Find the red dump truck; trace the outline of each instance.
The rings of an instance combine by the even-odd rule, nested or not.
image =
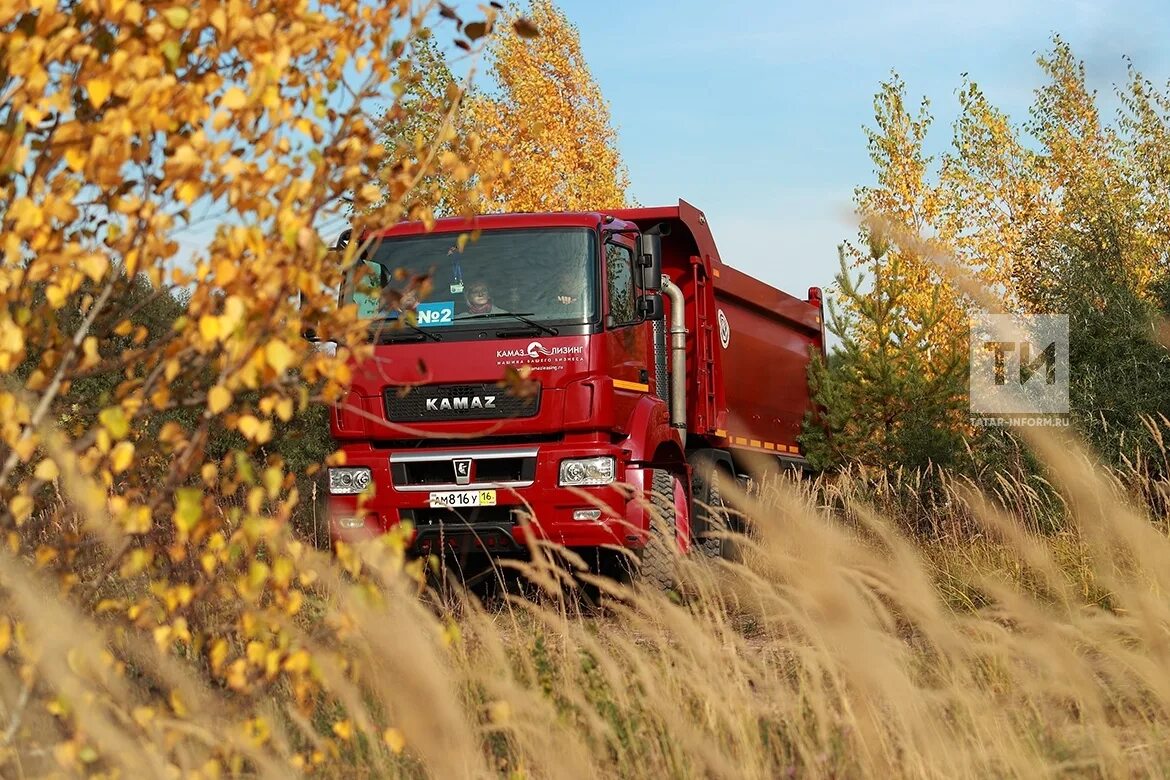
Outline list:
[[[724,264],[702,211],[681,200],[677,206],[580,213],[515,214],[440,220],[429,231],[419,224],[401,224],[361,239],[363,249],[341,296],[371,322],[374,357],[356,366],[351,394],[332,412],[331,433],[345,454],[345,465],[328,469],[329,532],[334,542],[379,533],[402,521],[411,521],[417,552],[488,556],[522,555],[534,539],[586,550],[590,562],[615,547],[633,551],[644,575],[665,582],[670,577],[661,542],[720,554],[720,481],[745,474],[754,458],[755,467],[804,464],[797,438],[810,403],[806,372],[812,350],[824,350],[822,300],[816,287],[802,301]]]

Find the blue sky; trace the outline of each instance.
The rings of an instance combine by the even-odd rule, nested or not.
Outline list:
[[[962,74],[967,72],[995,104],[1018,121],[1025,119],[1032,92],[1043,81],[1034,57],[1048,48],[1053,32],[1064,37],[1087,66],[1089,83],[1104,94],[1125,77],[1124,54],[1148,77],[1163,86],[1170,77],[1170,3],[1166,0],[1099,1],[985,0],[978,2],[826,2],[776,3],[736,0],[715,4],[698,0],[640,0],[618,4],[563,0],[559,4],[579,28],[585,56],[611,107],[635,197],[643,205],[662,205],[684,198],[707,212],[724,261],[802,297],[808,285],[829,286],[837,266],[836,245],[855,232],[849,221],[853,188],[874,181],[862,127],[871,123],[873,93],[893,68],[905,78],[910,104],[929,96],[935,120],[930,144],[935,154],[948,148]]]

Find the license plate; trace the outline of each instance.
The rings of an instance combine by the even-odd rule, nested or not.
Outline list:
[[[466,491],[455,491],[433,492],[429,493],[429,506],[433,508],[459,508],[496,505],[496,490],[468,490]]]

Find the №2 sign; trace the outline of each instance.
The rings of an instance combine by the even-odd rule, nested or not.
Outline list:
[[[421,303],[416,310],[417,324],[422,327],[431,326],[445,326],[454,323],[455,306],[453,301]]]

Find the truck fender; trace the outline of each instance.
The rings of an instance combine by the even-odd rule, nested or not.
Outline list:
[[[629,452],[630,460],[637,463],[651,464],[682,473],[686,471],[681,433],[669,425],[669,411],[665,402],[655,396],[645,395],[636,405],[629,419],[630,434],[621,446]]]
[[[631,433],[623,443],[622,448],[629,453],[630,467],[626,473],[637,478],[630,480],[631,486],[649,490],[651,486],[649,477],[653,469],[662,469],[677,475],[682,490],[675,496],[678,530],[684,539],[689,540],[689,470],[685,461],[681,433],[669,425],[669,411],[665,402],[655,396],[645,395],[638,401],[629,419],[629,429]],[[644,544],[649,530],[649,517],[639,501],[629,503],[627,517],[638,538],[637,546]],[[681,542],[680,547],[686,550],[686,542]]]

